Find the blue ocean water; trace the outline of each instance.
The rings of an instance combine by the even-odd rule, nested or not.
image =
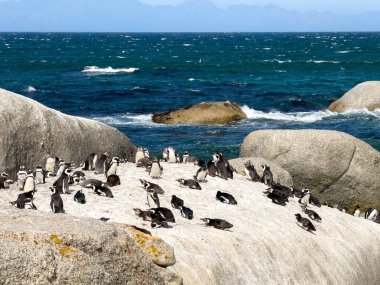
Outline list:
[[[314,128],[344,131],[362,139],[380,151],[380,112],[359,111],[340,115],[326,111],[330,103],[360,82],[380,79],[380,33],[224,33],[184,34],[94,33],[0,33],[0,87],[25,95],[62,112],[95,119],[114,126],[129,136],[135,144],[148,147],[152,153],[159,154],[164,146],[172,146],[181,152],[187,150],[192,154],[205,158],[215,151],[222,151],[228,158],[238,156],[240,145],[246,135],[254,130],[287,128],[294,129]],[[249,118],[248,120],[223,126],[165,126],[151,123],[151,113],[169,110],[204,101],[216,101],[230,100],[242,105]]]

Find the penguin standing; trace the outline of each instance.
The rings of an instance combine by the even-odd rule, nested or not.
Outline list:
[[[207,168],[206,166],[203,166],[199,168],[195,176],[194,175],[194,179],[200,182],[204,182],[206,180],[207,174],[208,173]]]
[[[117,169],[117,168],[119,164],[120,159],[118,157],[114,157],[112,160],[110,165],[109,168],[106,173],[106,177],[110,176],[111,175],[116,175]]]
[[[177,153],[176,154],[176,163],[181,163],[180,155]]]
[[[85,194],[81,191],[83,190],[79,190],[79,192],[78,190],[74,196],[74,201],[80,204],[85,204],[86,202]]]
[[[169,153],[168,148],[164,148],[163,152],[162,156],[163,154],[163,160],[166,162],[168,162],[169,157]]]
[[[24,188],[25,181],[28,174],[25,168],[25,166],[20,166],[20,168],[18,172],[17,173],[17,187],[19,190],[23,190]]]
[[[95,166],[95,174],[102,174],[106,173],[106,163],[108,158],[108,154],[107,153],[103,153],[105,154],[102,154],[97,158]]]
[[[271,171],[269,166],[265,165],[262,165],[263,171],[262,182],[266,185],[272,185],[273,183],[273,175]]]
[[[260,178],[254,166],[250,160],[244,164],[245,169],[244,169],[247,179],[248,179],[254,182],[259,182],[260,180]]]
[[[66,169],[62,174],[53,184],[53,185],[58,193],[68,193],[69,189],[69,185],[70,173],[73,171],[70,169]]]
[[[188,151],[185,151],[182,158],[182,162],[186,164],[188,161],[189,155]]]
[[[55,173],[56,159],[57,158],[49,157],[46,159],[45,168],[46,172],[51,174]]]
[[[353,214],[355,217],[360,217],[360,207],[361,206],[357,205],[355,206],[355,210]]]
[[[67,165],[63,159],[60,159],[59,162],[58,170],[57,171],[56,176],[59,178],[69,166],[68,163]]]
[[[27,175],[25,181],[23,189],[24,192],[27,192],[35,190],[35,182],[33,172],[30,170],[29,170]]]
[[[156,208],[160,207],[160,202],[157,193],[152,189],[147,189],[147,203],[150,209],[151,208]]]
[[[365,213],[365,219],[372,220],[370,221],[374,221],[376,220],[378,215],[378,211],[377,210],[373,208],[369,208]]]
[[[44,184],[45,182],[45,174],[43,170],[41,165],[38,165],[36,169],[34,174],[35,178],[36,185],[37,184]]]
[[[65,213],[63,206],[63,201],[61,197],[57,188],[55,187],[51,188],[51,190],[53,193],[51,196],[51,200],[50,205],[53,213]]]
[[[137,164],[139,160],[145,158],[145,156],[144,149],[142,147],[138,147],[138,148],[135,155],[135,163]]]
[[[94,153],[92,153],[88,155],[82,165],[82,170],[89,171],[91,171],[95,169],[95,164],[96,154]]]
[[[302,197],[299,201],[300,204],[304,205],[308,205],[310,202],[310,192],[308,188],[304,188],[302,191]]]
[[[171,163],[176,163],[177,161],[176,152],[174,148],[170,147],[168,149],[168,162]]]
[[[159,178],[161,177],[163,168],[161,166],[157,158],[154,158],[152,162],[152,165],[150,169],[149,175],[153,178]]]

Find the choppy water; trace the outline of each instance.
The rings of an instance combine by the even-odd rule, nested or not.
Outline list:
[[[152,153],[159,153],[164,146],[172,146],[181,151],[187,150],[196,155],[204,157],[215,151],[223,151],[227,157],[238,156],[240,143],[247,134],[254,130],[286,128],[297,129],[308,128],[340,130],[360,138],[380,150],[380,112],[360,111],[339,115],[326,111],[328,105],[358,83],[369,80],[380,80],[380,33],[248,34],[244,33],[230,34],[110,34],[18,33],[0,33],[0,87],[28,96],[48,106],[69,114],[92,118],[114,126],[128,135],[136,145],[146,145]],[[248,120],[224,126],[163,126],[150,122],[150,114],[203,101],[231,100],[241,105],[248,116]]]

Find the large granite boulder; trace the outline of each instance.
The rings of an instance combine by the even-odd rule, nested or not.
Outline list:
[[[229,101],[223,102],[205,102],[166,112],[158,113],[153,114],[152,120],[156,123],[165,124],[224,124],[229,123],[240,120],[247,119],[247,115],[244,113],[239,105],[233,102]]]
[[[99,122],[87,119],[67,115],[46,107],[36,101],[0,88],[0,171],[5,171],[14,175],[20,165],[24,165],[29,169],[35,169],[36,166],[44,163],[45,155],[57,156],[66,160],[66,161],[78,164],[85,159],[87,155],[93,152],[98,153],[103,153],[107,151],[111,157],[115,155],[123,158],[132,159],[135,148],[129,139],[123,134],[116,129]]]
[[[260,156],[273,161],[291,173],[295,187],[309,187],[312,193],[323,200],[332,203],[338,203],[352,207],[357,204],[366,207],[373,207],[380,208],[380,153],[364,142],[350,135],[341,132],[322,130],[264,130],[253,132],[247,136],[241,146],[240,157]]]
[[[30,210],[4,210],[0,210],[1,217],[0,236],[0,257],[1,261],[0,268],[0,284],[121,284],[174,284],[172,280],[181,280],[171,273],[153,264],[150,259],[146,257],[127,233],[110,224],[87,218],[77,218],[63,214],[42,213]]]
[[[262,165],[267,165],[270,167],[273,174],[274,181],[283,185],[292,186],[293,182],[292,178],[289,172],[285,170],[280,166],[276,163],[267,159],[260,157],[246,157],[242,158],[238,158],[229,160],[229,162],[239,175],[245,175],[245,169],[244,165],[247,161],[251,161],[260,177],[262,177],[263,171]]]
[[[344,96],[339,99],[331,104],[328,109],[331,111],[340,113],[351,110],[366,109],[370,111],[380,108],[380,81],[368,81],[357,85],[352,89],[347,92]]]

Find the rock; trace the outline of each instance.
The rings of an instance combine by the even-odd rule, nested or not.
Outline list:
[[[154,263],[162,267],[166,267],[174,265],[176,261],[173,247],[165,242],[160,238],[151,236],[136,229],[135,228],[125,224],[114,224],[118,227],[130,233],[131,238],[135,241],[136,245],[141,248]]]
[[[357,85],[352,89],[347,92],[344,96],[339,99],[331,104],[328,109],[333,112],[343,113],[350,110],[367,109],[370,111],[380,108],[380,81],[368,81]]]
[[[36,166],[40,164],[44,165],[46,155],[57,156],[78,165],[82,161],[92,152],[99,153],[108,152],[110,156],[117,156],[132,160],[135,148],[129,139],[123,134],[117,130],[102,123],[87,119],[66,115],[52,109],[48,108],[33,100],[0,88],[0,154],[0,171],[5,171],[12,175],[16,173],[20,165],[24,165],[29,169],[34,170]]]
[[[242,158],[238,158],[229,160],[230,163],[237,172],[241,175],[245,176],[244,165],[249,159],[251,161],[260,177],[262,177],[263,171],[261,165],[269,165],[273,174],[274,181],[283,185],[289,186],[293,186],[293,181],[291,176],[288,171],[285,170],[277,164],[272,161],[265,159],[261,157],[246,157]]]
[[[67,215],[43,213],[36,211],[2,210],[1,215],[0,240],[0,257],[2,261],[0,265],[0,284],[173,284],[168,281],[175,279],[172,273],[165,270],[153,264],[136,245],[127,233],[110,224],[87,218],[77,218]]]
[[[295,187],[308,187],[315,196],[332,204],[336,203],[353,208],[357,203],[364,207],[371,207],[380,208],[380,178],[379,174],[380,160],[380,153],[364,142],[350,135],[341,132],[322,130],[265,130],[253,132],[246,137],[241,147],[240,156],[244,157],[261,156],[278,164],[290,173]]]
[[[226,101],[224,102],[204,102],[179,109],[166,112],[158,113],[153,114],[152,120],[156,123],[165,124],[224,124],[229,123],[240,120],[247,119],[247,115],[244,113],[239,105],[230,101]]]

